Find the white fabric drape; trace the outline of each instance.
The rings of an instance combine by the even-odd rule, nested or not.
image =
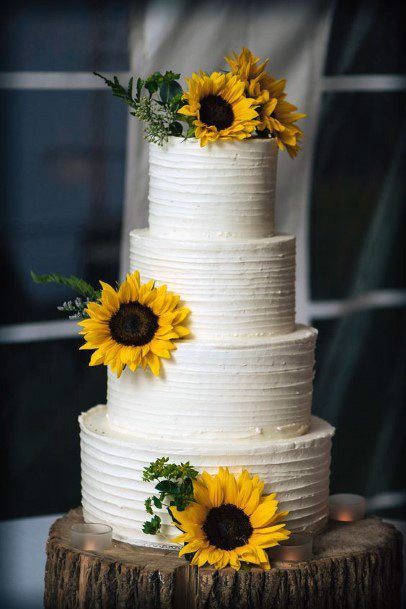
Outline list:
[[[296,234],[298,238],[297,308],[299,321],[308,321],[307,306],[307,208],[311,161],[319,93],[318,85],[325,53],[325,30],[329,15],[329,3],[312,0],[305,2],[260,2],[256,1],[191,3],[187,0],[169,2],[151,1],[141,8],[136,8],[133,14],[130,39],[131,70],[134,75],[145,76],[156,70],[174,69],[186,76],[200,69],[211,71],[225,67],[224,56],[232,50],[239,51],[244,45],[263,58],[270,57],[270,71],[274,76],[287,78],[288,98],[310,117],[302,122],[305,133],[304,151],[293,162],[286,153],[279,156],[277,203],[277,230]],[[130,116],[127,152],[125,202],[122,248],[122,274],[128,269],[128,232],[133,228],[141,228],[147,226],[148,147],[142,136],[142,125]]]

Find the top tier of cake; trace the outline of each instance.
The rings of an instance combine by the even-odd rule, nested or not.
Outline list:
[[[199,240],[230,238],[253,239],[272,236],[274,232],[274,207],[277,161],[277,146],[273,140],[252,138],[239,142],[222,141],[202,149],[197,140],[184,140],[180,138],[170,138],[169,144],[163,148],[154,144],[150,145],[149,223],[151,235],[170,238],[183,237]]]

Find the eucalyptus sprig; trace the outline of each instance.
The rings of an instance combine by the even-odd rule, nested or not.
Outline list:
[[[170,507],[173,506],[182,512],[193,500],[193,480],[198,476],[198,472],[189,462],[177,464],[173,463],[169,463],[169,457],[160,457],[143,470],[143,481],[150,482],[158,481],[155,487],[159,494],[147,498],[145,501],[145,508],[148,514],[153,516],[149,521],[144,522],[143,529],[143,533],[155,535],[160,532],[161,524],[161,518],[156,514],[154,515],[154,507],[161,510],[164,505],[170,514]]]
[[[144,135],[146,140],[161,145],[165,143],[170,135],[181,136],[183,132],[182,122],[186,119],[177,113],[183,104],[182,98],[183,90],[178,81],[181,75],[167,70],[164,74],[156,72],[145,79],[138,78],[133,92],[134,81],[132,76],[126,88],[121,84],[116,76],[111,80],[96,72],[93,73],[104,80],[106,85],[110,87],[114,96],[120,99],[132,109],[131,114],[146,123]]]
[[[58,273],[46,274],[40,275],[31,270],[31,277],[35,283],[44,284],[55,283],[67,287],[83,296],[78,297],[73,300],[65,301],[62,305],[57,307],[60,311],[69,312],[69,319],[76,320],[86,317],[85,309],[90,302],[94,302],[100,299],[101,295],[101,290],[97,290],[90,284],[84,280],[74,275],[69,276],[65,276]]]

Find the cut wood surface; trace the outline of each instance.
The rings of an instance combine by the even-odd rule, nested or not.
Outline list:
[[[55,522],[51,528],[47,545],[44,604],[47,609],[269,609],[398,609],[400,605],[400,594],[402,571],[401,535],[396,528],[376,518],[369,518],[353,523],[330,523],[327,529],[313,539],[313,560],[301,563],[273,563],[273,568],[267,572],[255,568],[248,571],[220,570],[190,567],[175,551],[141,547],[115,541],[112,548],[101,553],[77,550],[70,545],[69,531],[72,524],[83,521],[81,508],[76,508]]]

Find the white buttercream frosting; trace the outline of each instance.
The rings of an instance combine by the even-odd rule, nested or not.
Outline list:
[[[267,238],[246,240],[239,239],[194,241],[188,239],[166,240],[153,235],[147,230],[136,230],[130,234],[130,271],[139,270],[143,281],[158,279],[157,284],[166,283],[169,289],[179,294],[192,312],[188,323],[195,339],[200,339],[252,335],[285,334],[295,330],[295,238],[286,234]]]
[[[265,438],[280,438],[299,435],[306,432],[310,421],[311,410],[314,352],[317,330],[299,325],[296,331],[286,335],[270,337],[253,337],[249,339],[206,342],[190,340],[179,341],[171,359],[163,361],[163,372],[159,378],[146,371],[139,370],[134,373],[126,369],[119,379],[109,371],[107,404],[110,423],[116,427],[163,438],[198,438],[222,443],[261,435]]]
[[[160,236],[203,239],[215,237],[230,237],[258,238],[272,235],[274,231],[274,204],[277,158],[277,147],[274,139],[261,139],[251,138],[244,141],[220,141],[202,148],[196,139],[186,140],[172,137],[165,146],[150,144],[149,226],[152,234]]]
[[[144,507],[145,498],[153,493],[153,485],[142,481],[142,469],[158,457],[166,455],[174,462],[190,460],[198,469],[216,473],[219,466],[227,466],[236,474],[246,467],[253,474],[258,474],[265,483],[265,493],[276,492],[280,501],[280,509],[289,510],[288,527],[293,530],[319,531],[326,522],[328,511],[330,455],[331,438],[334,432],[333,428],[323,420],[313,417],[310,432],[296,439],[270,442],[263,439],[207,444],[199,442],[172,440],[125,433],[111,428],[107,418],[105,406],[97,406],[80,417],[82,469],[82,493],[85,518],[89,521],[106,522],[112,526],[114,538],[136,544],[155,543],[161,545],[167,543],[176,532],[166,512],[162,512],[164,536],[153,537],[142,533],[142,524],[147,517]]]

